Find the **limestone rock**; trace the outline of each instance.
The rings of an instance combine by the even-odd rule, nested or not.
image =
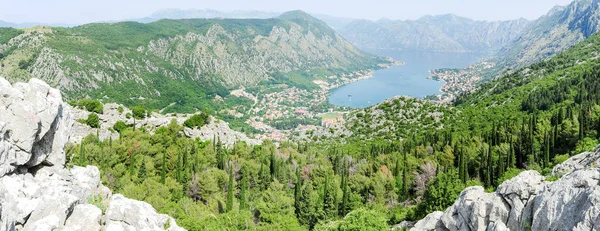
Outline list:
[[[600,163],[600,151],[599,153],[600,145],[592,152],[586,152],[573,156],[566,161],[562,163],[555,166],[552,171],[552,175],[562,176],[567,173],[572,172],[575,170],[580,169],[594,165],[598,166]]]
[[[112,196],[105,216],[106,228],[108,230],[163,230],[176,231],[183,230],[182,228],[178,227],[173,219],[166,215],[161,214],[157,214],[150,204],[144,202],[128,199],[119,194],[117,194]]]
[[[0,77],[0,230],[63,230],[101,230],[102,211],[93,205],[87,204],[91,201],[101,205],[106,204],[112,195],[109,189],[102,185],[98,168],[93,166],[81,167],[75,166],[69,170],[65,168],[66,157],[63,149],[69,139],[73,122],[69,105],[63,104],[59,91],[34,78],[28,83],[17,83],[11,86],[6,80]],[[181,230],[172,218],[166,215],[157,214],[150,205],[142,202],[127,199],[120,197],[121,201],[126,201],[131,204],[143,204],[130,211],[138,215],[134,228],[152,227],[151,230],[168,222],[173,230]],[[132,216],[118,217],[127,214],[113,212],[110,218],[114,221],[130,221]],[[146,221],[144,216],[153,217]],[[119,199],[112,204],[119,204]],[[113,230],[105,227],[104,230]]]
[[[101,229],[101,225],[100,224],[101,220],[102,212],[99,208],[93,205],[87,204],[78,204],[74,209],[71,216],[67,220],[65,224],[65,230],[70,230],[93,231],[97,231]]]
[[[64,147],[69,136],[69,132],[73,123],[70,112],[70,107],[62,102],[62,98],[59,91],[50,87],[39,79],[32,79],[27,83],[16,83],[13,87],[6,79],[0,78],[0,123],[0,177],[13,172],[19,168],[23,171],[41,164],[63,166],[65,162]]]
[[[436,230],[437,227],[444,224],[441,224],[441,218],[444,213],[439,211],[437,211],[430,214],[429,214],[423,219],[417,222],[411,230]]]
[[[80,123],[74,123],[70,142],[75,143],[79,143],[82,139],[91,134],[98,135],[101,140],[106,140],[111,138],[115,140],[119,138],[119,134],[115,131],[110,130],[118,121],[122,121],[131,126],[135,125],[137,128],[145,126],[151,135],[160,127],[167,126],[174,120],[181,126],[192,114],[171,114],[165,115],[156,113],[152,113],[149,117],[139,120],[132,118],[127,118],[127,113],[131,113],[131,110],[121,105],[112,103],[104,104],[104,113],[99,115],[100,125],[100,129],[95,129]],[[234,143],[243,141],[252,145],[261,144],[259,140],[249,138],[243,133],[231,129],[227,122],[210,117],[210,123],[199,129],[184,128],[184,133],[187,137],[194,138],[199,138],[204,141],[219,138],[225,146],[231,147]],[[72,110],[75,120],[87,118],[90,112],[76,108]],[[123,112],[119,112],[119,107],[123,107]],[[0,128],[3,126],[0,123]]]
[[[471,187],[464,190],[454,204],[444,212],[435,212],[418,222],[412,230],[553,230],[600,230],[600,168],[596,166],[600,158],[599,149],[592,152],[583,153],[572,157],[568,160],[554,168],[553,174],[563,176],[555,182],[546,182],[544,177],[535,171],[524,171],[517,176],[501,184],[494,193],[485,193],[481,187]]]

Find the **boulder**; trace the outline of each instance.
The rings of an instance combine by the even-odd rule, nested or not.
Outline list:
[[[113,230],[102,226],[103,215],[101,210],[89,202],[103,206],[107,204],[110,198],[118,198],[111,204],[117,209],[106,215],[112,221],[132,221],[136,230],[155,230],[168,224],[172,230],[181,230],[172,218],[166,215],[157,214],[149,204],[120,197],[114,197],[108,188],[102,185],[98,168],[93,166],[82,167],[74,166],[69,170],[65,168],[66,158],[64,148],[72,133],[71,128],[74,122],[70,106],[63,102],[59,91],[36,79],[32,79],[27,83],[17,83],[12,85],[0,77],[0,230]],[[120,206],[123,201],[137,206]],[[128,213],[119,213],[120,209],[126,209]]]
[[[173,218],[166,215],[156,213],[150,204],[144,202],[128,199],[119,194],[117,194],[112,196],[105,216],[106,230],[161,230],[178,231],[183,229],[177,226]]]
[[[421,230],[426,231],[435,230],[439,227],[444,226],[441,222],[441,218],[444,213],[440,211],[436,211],[427,215],[427,216],[413,225],[415,226],[411,228],[411,231],[414,230]]]
[[[566,161],[562,163],[555,166],[552,171],[552,175],[561,176],[567,173],[572,172],[576,170],[585,168],[594,165],[598,166],[600,163],[600,151],[599,153],[600,146],[597,146],[593,152],[585,152],[571,157]]]
[[[71,216],[66,220],[65,226],[64,230],[83,231],[97,231],[101,230],[101,223],[102,211],[97,207],[93,205],[87,204],[78,204],[74,209]]]
[[[18,170],[24,171],[41,164],[62,167],[65,162],[64,147],[68,139],[73,122],[68,105],[63,104],[61,95],[59,91],[50,87],[42,81],[37,79],[32,79],[27,83],[16,83],[13,87],[6,79],[0,78],[0,119],[0,177]]]
[[[600,160],[600,154],[598,149],[592,152],[586,152],[572,157],[563,163],[555,167],[552,174],[562,177],[553,182],[549,182],[536,171],[525,171],[501,184],[494,193],[485,193],[481,187],[471,187],[464,190],[454,204],[444,212],[438,211],[430,214],[418,222],[412,230],[555,230],[600,230],[600,169],[597,164]]]

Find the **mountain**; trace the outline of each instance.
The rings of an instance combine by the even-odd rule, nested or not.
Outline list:
[[[357,20],[338,30],[343,37],[360,48],[379,49],[420,50],[439,51],[460,51],[495,52],[514,39],[518,37],[528,23],[526,19],[493,22],[481,21],[476,21],[450,14],[435,16],[426,16],[416,20],[392,20],[384,19],[376,21],[362,20]]]
[[[516,68],[530,65],[539,61],[544,60],[557,54],[580,42],[594,34],[600,29],[600,0],[577,0],[566,6],[558,6],[552,9],[549,13],[530,23],[516,40],[500,50],[497,56],[501,62],[502,66],[506,66]]]
[[[73,24],[53,23],[41,23],[33,22],[19,23],[15,23],[3,21],[0,20],[0,27],[22,28],[28,28],[43,25],[47,26],[62,27],[70,27],[74,26]]]
[[[275,18],[282,14],[281,12],[251,11],[238,10],[234,11],[219,11],[211,9],[190,9],[186,10],[180,9],[166,9],[155,12],[147,17],[131,20],[139,22],[146,23],[157,21],[163,19],[180,19],[203,18],[224,18],[247,19],[262,19]],[[331,27],[336,30],[345,26],[356,19],[332,16],[323,14],[310,14],[326,23]]]
[[[143,18],[133,20],[145,23],[157,21],[163,19],[181,19],[202,18],[206,19],[211,18],[221,18],[244,19],[261,19],[274,18],[282,14],[279,12],[249,11],[240,11],[242,10],[226,12],[209,9],[191,9],[187,10],[179,9],[165,9],[152,13],[150,16]]]
[[[189,112],[199,108],[211,107],[216,96],[227,96],[229,89],[256,86],[263,83],[282,83],[302,87],[317,87],[311,80],[321,79],[328,82],[329,76],[377,67],[379,63],[387,61],[360,51],[345,40],[323,22],[303,12],[297,11],[283,14],[277,18],[267,19],[197,19],[163,20],[146,24],[131,22],[89,24],[71,28],[38,27],[30,30],[0,29],[0,73],[11,82],[37,77],[62,90],[68,98],[91,96],[129,105],[143,104],[151,108],[161,109],[175,102],[175,108]]]

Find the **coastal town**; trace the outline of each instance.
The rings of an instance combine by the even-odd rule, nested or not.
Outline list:
[[[444,83],[440,90],[440,94],[434,97],[436,102],[440,104],[449,104],[457,95],[474,90],[483,78],[482,74],[486,70],[492,69],[495,65],[495,63],[487,61],[482,61],[466,68],[460,69],[437,69],[431,71],[431,75],[426,78],[439,81],[443,81]]]
[[[252,134],[253,138],[261,140],[268,139],[275,141],[283,141],[288,139],[295,134],[311,134],[311,132],[322,128],[327,129],[343,124],[344,120],[344,115],[349,112],[332,105],[327,102],[327,98],[331,90],[350,83],[369,78],[373,76],[372,70],[363,70],[344,74],[328,76],[324,79],[317,79],[312,82],[319,87],[309,90],[296,87],[291,87],[284,84],[274,85],[267,89],[264,89],[254,94],[249,92],[244,89],[238,89],[231,92],[231,96],[247,98],[254,103],[252,105],[248,111],[242,111],[237,108],[229,110],[227,113],[236,118],[246,118],[244,122],[253,128],[260,132]],[[390,62],[395,65],[403,64],[400,62]],[[380,68],[386,68],[390,65],[384,65]]]

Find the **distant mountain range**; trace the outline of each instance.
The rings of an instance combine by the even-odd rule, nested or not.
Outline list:
[[[167,9],[165,10],[158,11],[147,17],[136,19],[132,19],[132,21],[143,22],[153,22],[162,19],[179,19],[202,18],[223,18],[246,19],[262,19],[275,18],[282,14],[282,12],[249,11],[243,11],[241,10],[225,12],[227,11],[220,11],[209,9],[191,9],[187,10],[177,9]],[[357,19],[339,17],[321,14],[310,14],[313,16],[325,22],[334,29],[338,29],[344,27]]]
[[[42,79],[52,85],[58,87],[71,98],[85,96],[104,97],[123,104],[132,105],[143,103],[152,108],[162,108],[174,102],[186,111],[211,104],[216,95],[226,96],[229,89],[240,87],[252,87],[264,82],[281,83],[303,87],[317,86],[311,82],[316,79],[327,81],[329,76],[374,68],[380,63],[388,62],[382,58],[364,53],[345,40],[323,22],[301,11],[292,11],[270,19],[183,19],[177,20],[165,19],[146,24],[135,22],[103,23],[88,24],[71,28],[36,28],[32,30],[0,29],[0,75],[6,76],[9,81],[27,80],[33,77]]]
[[[600,27],[600,0],[577,0],[566,6],[558,6],[553,9],[547,14],[528,24],[519,37],[514,41],[508,44],[496,55],[500,61],[501,66],[516,68],[526,66],[550,58],[575,45],[599,31]]]
[[[528,21],[524,19],[496,22],[476,21],[450,14],[437,16],[426,16],[416,20],[390,20],[384,19],[376,21],[357,20],[338,30],[341,35],[360,48],[375,49],[387,49],[433,51],[440,51],[463,52],[467,51],[480,52],[495,52],[519,36],[521,32],[527,25]]]
[[[67,27],[76,26],[72,24],[50,23],[41,23],[33,22],[19,23],[15,23],[3,21],[0,20],[0,27],[4,27],[21,28],[29,28],[41,25],[47,26],[62,27]]]

